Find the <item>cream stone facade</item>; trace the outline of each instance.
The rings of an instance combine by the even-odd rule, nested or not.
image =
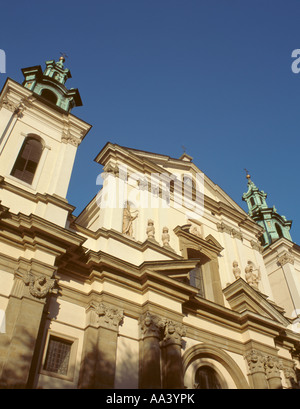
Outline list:
[[[42,91],[44,85],[71,101],[68,92],[48,70],[43,74],[34,74],[21,85],[10,79],[6,81],[0,96],[0,308],[4,312],[5,330],[0,332],[0,384],[2,388],[168,389],[173,388],[277,389],[298,387],[300,327],[300,248],[284,236],[264,248],[259,240],[264,229],[257,223],[218,186],[202,173],[187,154],[178,159],[108,143],[101,150],[95,159],[99,166],[99,192],[77,217],[73,215],[74,207],[66,201],[67,192],[77,148],[91,127]],[[62,62],[50,65],[61,75],[64,69]],[[31,152],[40,147],[39,158]],[[41,72],[34,67],[25,72]]]

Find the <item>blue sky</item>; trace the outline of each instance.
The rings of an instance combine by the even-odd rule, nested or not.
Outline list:
[[[6,2],[1,6],[0,49],[5,50],[7,61],[6,74],[0,74],[0,86],[4,83],[7,76],[22,82],[21,68],[36,65],[44,66],[45,60],[58,59],[62,51],[68,55],[66,63],[73,76],[66,85],[79,89],[84,106],[73,109],[73,113],[94,126],[79,148],[69,189],[68,201],[77,207],[75,215],[84,207],[97,192],[96,179],[102,168],[92,161],[107,141],[131,147],[181,157],[183,144],[187,153],[193,156],[195,164],[245,209],[241,196],[247,189],[244,168],[249,169],[254,182],[268,194],[267,202],[270,207],[275,205],[279,213],[293,220],[292,240],[300,244],[299,184],[299,162],[300,74],[294,74],[291,69],[293,50],[300,48],[300,2],[271,0],[139,0],[55,1],[47,2],[18,0],[13,2]]]

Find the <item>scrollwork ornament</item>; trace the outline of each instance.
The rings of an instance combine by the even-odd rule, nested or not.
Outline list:
[[[45,298],[48,294],[52,292],[56,283],[56,279],[51,279],[43,275],[37,276],[32,275],[34,274],[28,273],[22,277],[25,285],[29,287],[29,293],[34,297],[40,299]]]

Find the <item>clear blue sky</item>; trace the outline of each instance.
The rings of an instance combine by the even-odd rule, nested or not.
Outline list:
[[[22,82],[21,68],[36,65],[44,66],[46,60],[59,58],[61,51],[69,55],[66,64],[73,75],[67,86],[79,89],[84,105],[74,109],[73,113],[94,126],[79,148],[68,196],[70,203],[76,206],[76,214],[87,204],[97,191],[96,178],[102,167],[92,161],[107,141],[131,147],[180,157],[184,145],[198,167],[245,209],[241,196],[246,190],[245,168],[249,169],[254,182],[268,194],[268,206],[275,205],[279,213],[293,220],[292,239],[300,245],[299,182],[299,163],[300,75],[291,71],[292,50],[300,48],[300,2],[291,0],[140,0],[54,1],[48,2],[18,0],[1,4],[0,46],[7,54],[7,74],[0,74],[1,87],[7,76]]]

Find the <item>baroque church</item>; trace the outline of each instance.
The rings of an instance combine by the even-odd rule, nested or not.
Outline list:
[[[0,388],[63,389],[290,389],[299,387],[300,318],[300,247],[292,241],[290,231],[292,223],[267,204],[267,194],[258,188],[248,173],[242,198],[248,205],[248,214],[193,163],[193,158],[185,153],[179,158],[134,149],[107,142],[95,159],[101,172],[99,193],[93,198],[87,198],[87,205],[78,216],[74,216],[74,207],[66,198],[77,149],[92,126],[71,113],[73,108],[82,105],[79,90],[65,86],[71,75],[62,56],[58,61],[47,61],[45,69],[35,66],[23,69],[24,81],[21,85],[8,77],[0,94],[0,279]]]

